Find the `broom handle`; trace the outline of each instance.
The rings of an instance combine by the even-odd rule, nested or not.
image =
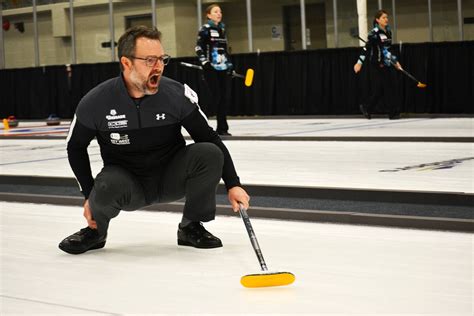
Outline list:
[[[402,68],[398,69],[411,79],[417,83],[419,83],[421,82],[412,75],[406,71]],[[393,65],[393,62],[392,63]]]
[[[203,70],[202,66],[197,65],[185,62],[180,62],[180,65],[190,68],[201,70]],[[245,80],[245,76],[241,74],[237,73],[234,71],[232,71],[231,76],[234,77],[244,78]]]
[[[242,204],[239,204],[239,211],[246,228],[247,231],[252,245],[259,261],[262,271],[268,271],[264,258],[259,245],[254,231],[251,224],[250,219],[246,211],[243,207]]]
[[[234,69],[232,72],[232,76],[235,77],[237,77],[245,79],[247,77],[241,74],[236,73]]]
[[[402,68],[399,69],[399,70],[411,79],[417,83],[419,83],[421,82],[412,75],[406,71]],[[366,41],[359,36],[358,35],[359,40],[360,40],[365,43],[367,43],[367,41]],[[396,65],[391,59],[390,62],[393,66],[397,66]]]
[[[197,65],[185,62],[180,62],[180,65],[187,67],[196,69],[203,70],[202,66]]]

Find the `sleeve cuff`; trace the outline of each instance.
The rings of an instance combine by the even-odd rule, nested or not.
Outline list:
[[[234,187],[242,187],[242,186],[237,176],[237,179],[232,180],[234,181],[225,182],[225,186],[227,191],[228,191]]]

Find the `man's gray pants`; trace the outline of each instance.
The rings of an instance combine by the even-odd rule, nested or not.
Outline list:
[[[186,197],[183,213],[184,217],[192,221],[199,221],[206,222],[214,219],[216,211],[216,189],[222,175],[223,159],[223,152],[213,143],[195,143],[187,146],[176,153],[166,167],[162,176],[156,180],[158,199],[152,203],[167,203]],[[118,215],[121,210],[133,211],[150,204],[146,202],[142,186],[136,177],[124,168],[119,166],[105,166],[97,176],[95,180],[94,187],[89,196],[89,204],[91,208],[93,219],[96,221],[100,236],[107,232],[110,220]]]

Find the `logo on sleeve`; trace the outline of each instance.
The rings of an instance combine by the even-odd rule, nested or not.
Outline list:
[[[130,144],[130,140],[127,134],[120,135],[122,134],[118,133],[110,133],[111,143],[115,145],[128,145]]]
[[[197,104],[198,104],[198,97],[197,93],[193,90],[186,84],[184,84],[185,91],[184,92],[185,95],[192,103]]]

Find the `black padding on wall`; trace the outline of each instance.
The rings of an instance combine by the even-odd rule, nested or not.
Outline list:
[[[338,115],[359,113],[358,106],[367,96],[370,79],[365,66],[359,75],[355,75],[352,69],[361,48],[342,48],[308,51],[255,53],[233,55],[232,60],[238,72],[244,74],[247,68],[255,69],[254,83],[251,88],[245,87],[242,79],[237,78],[233,80],[232,102],[229,106],[229,115]],[[397,74],[398,84],[394,86],[399,92],[402,112],[417,113],[454,113],[465,114],[474,113],[472,102],[474,98],[474,41],[437,43],[403,44],[401,55],[396,44],[393,52],[399,55],[402,66],[421,81],[429,85],[426,89],[418,89],[415,83],[400,73]],[[71,118],[81,97],[100,82],[120,74],[118,63],[73,64],[70,81],[64,65],[47,67],[0,70],[0,117],[6,117],[12,114],[21,119],[42,119],[53,113],[62,118]],[[196,63],[198,59],[191,57],[173,59],[165,70],[165,75],[188,85],[199,94],[201,106],[207,115],[215,115],[215,110],[210,104],[208,91],[200,71],[180,66],[179,61]],[[379,111],[385,111],[382,103]]]

